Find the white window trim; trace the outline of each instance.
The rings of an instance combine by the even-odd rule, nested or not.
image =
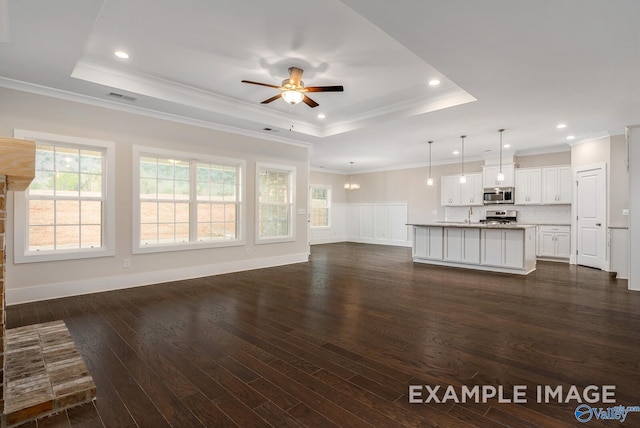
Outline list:
[[[137,254],[165,252],[237,246],[244,246],[246,241],[244,228],[246,191],[246,161],[241,159],[212,156],[199,153],[193,153],[141,146],[133,146],[132,201],[133,222],[132,253]],[[177,159],[193,161],[197,161],[240,166],[240,172],[239,177],[240,181],[238,227],[238,239],[219,241],[193,241],[180,243],[140,245],[140,159],[141,155],[160,156],[167,156]],[[190,216],[190,227],[195,227],[196,211],[191,209]],[[190,183],[195,180],[195,172],[191,170]],[[192,204],[192,196],[188,202]]]
[[[28,251],[27,236],[27,207],[26,192],[14,192],[14,263],[18,264],[23,263],[53,261],[81,259],[114,256],[115,250],[115,144],[110,141],[91,139],[25,130],[14,129],[14,138],[54,144],[66,144],[100,148],[105,150],[106,176],[105,205],[103,224],[103,246],[99,248],[91,248],[45,251]]]
[[[309,203],[310,205],[310,219],[311,229],[316,230],[331,229],[332,219],[332,199],[331,201],[332,195],[332,185],[310,185]],[[327,208],[328,226],[313,226],[313,221],[312,214],[313,216],[312,196],[312,192],[313,188],[321,188],[328,189],[328,203]]]
[[[264,244],[284,242],[291,242],[296,240],[296,224],[295,220],[296,216],[296,166],[260,162],[256,162],[255,179],[255,244]],[[285,237],[269,238],[260,238],[259,234],[260,226],[259,178],[261,169],[266,169],[290,173],[291,175],[291,207],[290,216],[289,235]]]

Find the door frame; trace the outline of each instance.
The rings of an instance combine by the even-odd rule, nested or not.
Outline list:
[[[572,187],[573,191],[571,210],[571,245],[570,264],[577,264],[578,232],[577,228],[578,178],[578,173],[598,169],[602,169],[604,178],[604,186],[605,198],[603,226],[605,230],[604,250],[605,254],[604,264],[602,268],[603,271],[609,271],[610,269],[608,222],[609,192],[609,179],[607,166],[607,162],[598,163],[573,167],[572,175],[573,177],[573,183]]]

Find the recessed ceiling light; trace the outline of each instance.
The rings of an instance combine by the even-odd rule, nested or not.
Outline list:
[[[456,150],[457,151],[453,151],[454,156],[455,155],[458,155],[460,152]]]
[[[115,51],[114,54],[117,57],[123,59],[127,59],[129,58],[129,54],[123,51],[117,50],[119,51]]]
[[[440,80],[436,79],[431,79],[433,80],[430,80],[428,84],[431,86],[437,86],[441,83]]]
[[[512,146],[509,144],[505,144],[504,143],[503,148],[509,148]]]
[[[563,129],[567,127],[567,125],[563,123],[561,123],[557,125],[557,129]]]
[[[322,113],[321,113],[317,115],[317,118],[320,119],[325,119],[326,117],[326,115]]]
[[[575,136],[574,135],[570,135],[565,138],[568,140],[574,140],[575,138]]]

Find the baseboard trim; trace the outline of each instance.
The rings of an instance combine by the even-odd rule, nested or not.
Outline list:
[[[6,302],[8,306],[19,304],[53,299],[115,290],[189,279],[285,265],[305,262],[309,261],[307,252],[295,254],[264,258],[195,266],[191,267],[130,274],[95,278],[70,282],[45,284],[28,287],[6,289]]]
[[[379,240],[372,238],[363,238],[347,237],[346,242],[362,243],[367,244],[384,245],[393,246],[408,247],[412,247],[412,241],[397,241],[383,240]]]
[[[315,245],[324,244],[335,243],[346,242],[347,240],[345,236],[339,236],[341,237],[320,238],[311,240],[310,245]]]

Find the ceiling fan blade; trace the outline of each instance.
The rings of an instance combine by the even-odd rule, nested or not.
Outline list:
[[[242,80],[243,83],[247,83],[257,85],[269,87],[278,89],[282,89],[280,86],[269,84],[252,81],[244,80]]]
[[[339,86],[323,86],[307,87],[303,89],[307,92],[343,92],[344,90],[343,86],[337,85]]]
[[[282,93],[279,94],[261,102],[261,104],[267,104],[272,102],[282,97]]]
[[[309,107],[314,108],[318,106],[319,106],[319,104],[310,98],[308,96],[304,95],[303,102],[309,106]]]

